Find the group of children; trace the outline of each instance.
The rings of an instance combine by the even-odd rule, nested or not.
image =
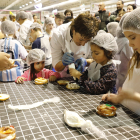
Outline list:
[[[104,94],[102,100],[106,101],[110,101],[114,103],[121,103],[137,113],[140,114],[138,107],[140,104],[140,90],[139,85],[140,79],[139,77],[140,63],[140,10],[138,7],[137,9],[133,11],[124,18],[122,18],[123,22],[120,22],[121,26],[121,31],[129,41],[129,46],[133,48],[134,53],[130,62],[130,67],[123,80],[125,81],[121,89],[118,90],[118,94],[113,94],[117,92],[116,84],[117,76],[117,69],[115,63],[113,59],[115,55],[118,51],[118,46],[114,37],[109,33],[99,31],[95,37],[91,39],[90,44],[92,55],[94,61],[90,65],[87,70],[82,73],[72,68],[69,69],[70,75],[79,79],[81,85],[85,87],[92,94]],[[49,78],[50,81],[54,81],[61,77],[59,72],[54,72],[51,70],[44,68],[46,60],[46,55],[48,59],[51,58],[50,52],[48,53],[49,50],[51,50],[50,45],[47,50],[45,47],[45,40],[40,41],[44,36],[39,25],[35,23],[30,26],[30,42],[32,39],[33,43],[34,49],[29,51],[28,56],[24,47],[20,43],[13,39],[14,31],[15,30],[11,30],[10,26],[12,25],[12,21],[9,26],[9,21],[4,21],[1,26],[1,29],[5,36],[5,39],[0,40],[1,47],[1,51],[9,53],[8,49],[11,47],[14,53],[11,55],[14,60],[20,58],[25,59],[29,66],[30,64],[30,68],[22,74],[20,71],[20,66],[17,61],[16,64],[19,66],[10,70],[2,71],[1,70],[0,75],[1,81],[9,81],[8,79],[14,80],[12,79],[15,70],[17,76],[15,80],[16,83],[23,83],[23,81],[28,81],[33,80],[38,77]],[[107,92],[114,93],[108,96]],[[138,106],[134,108],[129,104],[132,103],[131,105]],[[12,42],[15,45],[11,45]],[[123,58],[122,61],[123,63]]]

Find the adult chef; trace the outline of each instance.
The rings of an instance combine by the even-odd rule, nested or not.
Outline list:
[[[98,31],[99,24],[96,18],[89,14],[81,14],[71,22],[60,26],[54,31],[51,41],[52,60],[52,64],[56,71],[57,71],[61,72],[61,76],[63,77],[67,77],[71,75],[68,74],[68,65],[72,63],[75,63],[76,69],[81,72],[83,72],[85,67],[89,65],[93,60],[91,56],[90,42],[89,42],[91,38],[95,36]],[[71,54],[69,50],[71,50],[72,53]]]

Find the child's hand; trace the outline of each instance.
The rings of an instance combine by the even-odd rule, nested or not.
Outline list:
[[[56,79],[56,76],[53,75],[49,77],[49,81],[51,82],[56,81],[57,77]]]
[[[108,101],[111,102],[115,104],[118,104],[122,102],[125,98],[129,98],[129,95],[133,94],[129,92],[121,89],[122,88],[119,88],[118,93],[119,94],[110,94],[110,96],[107,95],[109,94],[105,94],[102,96],[102,100],[104,101]]]
[[[73,68],[69,68],[69,71],[70,75],[79,79],[80,79],[80,77],[82,74],[80,72]]]
[[[22,84],[26,78],[23,77],[19,77],[16,82],[18,84]]]
[[[110,93],[110,96],[107,95],[109,94],[104,94],[102,97],[102,101],[107,102],[107,101],[111,102],[115,104],[119,104],[121,101],[119,97],[118,98],[118,93],[117,95],[115,94]]]

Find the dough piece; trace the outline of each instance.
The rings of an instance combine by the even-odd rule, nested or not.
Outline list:
[[[41,85],[49,83],[48,82],[48,80],[44,78],[40,77],[39,77],[34,80],[36,85]]]
[[[102,104],[98,106],[97,109],[97,114],[102,115],[100,116],[109,117],[117,115],[116,114],[116,107],[112,106],[114,105],[104,104]]]
[[[70,83],[72,84],[67,84],[66,87],[68,89],[79,89],[81,87],[79,85],[75,83]]]
[[[16,136],[15,132],[16,132],[15,128],[12,126],[7,126],[0,128],[0,139],[5,140],[15,140]]]
[[[56,82],[60,85],[66,85],[70,82],[66,80],[60,80]]]
[[[15,61],[11,59],[8,59],[11,61],[12,65],[14,65]]]
[[[10,96],[7,94],[0,94],[0,101],[4,101],[8,99],[9,99]]]

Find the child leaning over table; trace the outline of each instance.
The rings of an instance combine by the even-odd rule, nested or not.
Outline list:
[[[124,106],[128,108],[139,115],[140,115],[140,8],[138,8],[134,10],[124,19],[122,27],[124,35],[129,41],[129,46],[133,47],[134,53],[130,62],[130,68],[129,68],[127,77],[122,87],[122,90],[121,87],[118,91],[118,94],[115,95],[111,93],[109,97],[106,93],[102,96],[102,100],[109,101],[116,104],[120,103]]]
[[[0,39],[0,52],[4,52],[10,54],[10,58],[13,59],[20,59],[20,58],[25,60],[27,55],[27,51],[25,49],[18,40],[14,39],[14,35],[16,31],[16,26],[14,22],[7,20],[3,22],[2,21],[1,28],[2,32],[4,35],[5,36],[4,39]],[[5,82],[15,81],[17,78],[17,77],[22,75],[23,74],[23,70],[21,66],[21,65],[22,64],[17,61],[15,61],[15,65],[17,65],[17,67],[12,68],[12,69],[0,71],[0,81]]]
[[[27,60],[26,60],[28,65],[30,65],[30,69],[24,72],[24,74],[17,78],[15,82],[20,84],[24,82],[22,81],[29,81],[34,80],[39,77],[45,78],[48,79],[49,77],[49,81],[56,81],[59,77],[60,79],[60,74],[57,72],[53,72],[52,70],[46,69],[44,68],[46,57],[44,51],[40,49],[32,49],[34,50],[30,50],[28,55],[27,56]]]
[[[113,36],[109,33],[100,33],[98,32],[94,39],[91,40],[91,45],[90,43],[92,54],[92,56],[95,61],[91,63],[89,67],[83,74],[78,71],[74,69],[71,69],[69,70],[71,75],[81,80],[81,85],[85,87],[87,90],[93,94],[103,94],[109,92],[116,93],[116,87],[117,71],[112,59],[118,49],[116,42]]]

